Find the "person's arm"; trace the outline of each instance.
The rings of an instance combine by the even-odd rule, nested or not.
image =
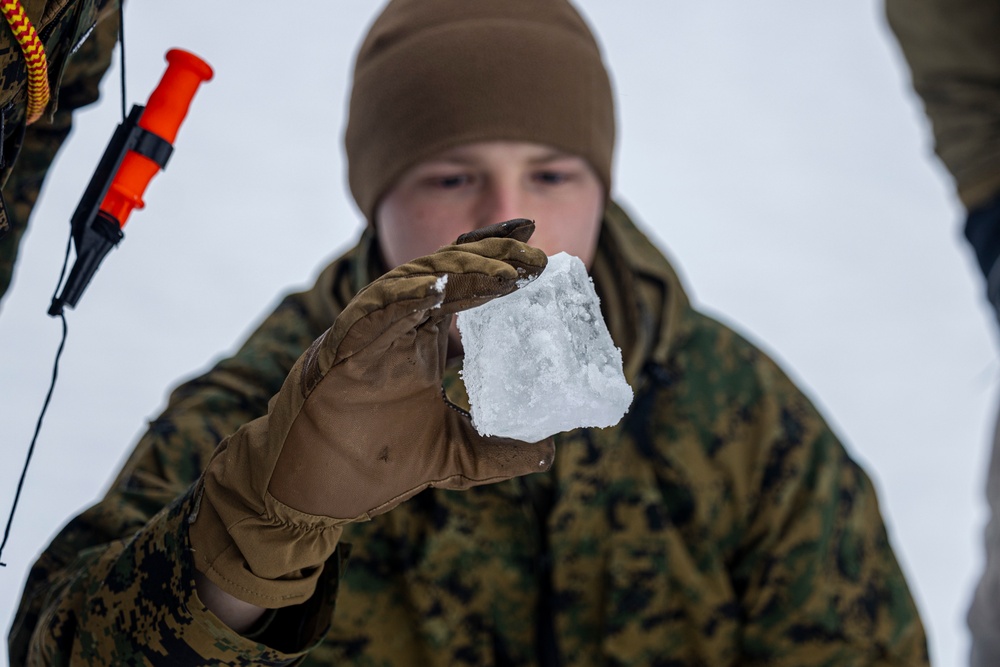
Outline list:
[[[1000,321],[1000,3],[995,0],[885,0],[888,18],[912,73],[914,88],[921,98],[933,129],[935,150],[955,180],[958,194],[967,211],[964,230],[985,280],[987,298]],[[986,494],[991,516],[985,531],[986,562],[968,614],[968,624],[972,635],[971,664],[975,667],[985,667],[1000,664],[1000,429],[993,443],[992,461],[986,480]]]
[[[932,125],[936,152],[955,179],[960,198],[968,209],[975,209],[1000,192],[1000,44],[997,37],[1000,32],[1000,3],[993,0],[886,0],[887,16],[912,73],[913,86],[921,98]]]
[[[211,611],[227,626],[240,633],[246,633],[257,625],[266,614],[267,608],[245,602],[228,593],[215,584],[202,573],[196,571],[195,576],[196,589],[198,596]]]
[[[715,454],[717,464],[730,472],[732,501],[741,514],[734,525],[724,523],[720,543],[732,545],[727,560],[730,579],[740,607],[734,612],[741,620],[740,665],[778,667],[818,667],[822,665],[850,665],[911,667],[928,664],[926,639],[920,618],[890,544],[873,488],[864,471],[852,460],[806,397],[767,356],[747,345],[736,344],[729,350],[708,338],[700,346],[700,364],[719,369],[713,395],[733,414],[729,442]],[[675,399],[683,410],[683,395]]]
[[[268,398],[277,391],[293,362],[334,316],[320,307],[329,301],[331,266],[312,291],[287,298],[235,355],[174,390],[164,413],[154,420],[103,501],[70,522],[47,548],[30,573],[10,636],[11,664],[63,661],[74,656],[87,665],[116,664],[129,654],[145,656],[153,663],[166,652],[173,656],[202,656],[194,662],[243,660],[245,664],[280,664],[293,660],[323,633],[337,580],[339,560],[332,563],[312,604],[271,622],[274,631],[300,626],[284,643],[242,637],[213,615],[195,592],[196,573],[188,545],[188,519],[193,505],[191,490],[219,442],[241,424],[266,412]]]
[[[527,245],[535,223],[522,219],[491,225],[463,235],[453,244],[394,268],[361,290],[295,364],[269,405],[267,415],[243,425],[217,447],[199,484],[189,535],[197,569],[226,594],[256,606],[282,609],[308,600],[346,525],[384,514],[426,488],[465,489],[549,469],[555,456],[552,438],[530,443],[478,434],[467,412],[451,407],[441,393],[448,348],[448,334],[453,314],[509,294],[542,272],[547,260],[543,251]]]
[[[921,98],[933,132],[935,151],[954,179],[957,193],[968,212],[964,231],[986,280],[988,300],[1000,313],[1000,149],[1000,3],[993,0],[886,0],[887,16],[911,71],[914,88]]]
[[[467,414],[448,406],[441,393],[451,315],[511,292],[545,268],[545,253],[524,244],[535,225],[524,219],[477,230],[437,252],[394,269],[356,294],[328,328],[290,365],[288,352],[302,351],[301,328],[289,332],[274,315],[240,353],[241,363],[186,385],[172,395],[168,421],[156,422],[105,500],[64,529],[32,571],[11,639],[11,655],[37,662],[69,658],[92,664],[116,664],[139,657],[154,663],[168,657],[175,664],[283,664],[300,657],[321,639],[330,620],[345,551],[338,543],[343,525],[383,514],[427,487],[462,489],[549,469],[554,455],[552,438],[531,444],[477,434]],[[197,595],[199,572],[214,585],[204,600]],[[246,638],[221,621],[218,614],[248,630]],[[269,401],[266,391],[276,376],[281,387]],[[291,321],[306,319],[286,300]],[[201,403],[201,410],[180,410],[190,400]],[[255,606],[267,608],[258,628]],[[249,604],[234,608],[228,596]]]
[[[759,493],[741,556],[733,571],[734,585],[742,591],[742,608],[747,620],[743,640],[749,664],[796,667],[824,664],[910,667],[929,664],[924,630],[906,582],[892,550],[878,506],[875,491],[864,471],[848,455],[828,430],[810,428],[817,422],[808,417],[804,401],[776,407],[767,457],[759,462]]]

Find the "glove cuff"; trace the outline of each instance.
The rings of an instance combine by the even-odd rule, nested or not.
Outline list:
[[[277,608],[301,604],[312,596],[326,560],[332,555],[341,537],[343,521],[305,514],[284,505],[265,492],[262,508],[251,508],[235,493],[219,484],[218,468],[226,457],[216,454],[199,484],[194,509],[189,519],[189,536],[196,568],[221,589],[240,600],[266,608]]]

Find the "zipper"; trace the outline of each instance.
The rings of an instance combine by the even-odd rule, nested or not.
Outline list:
[[[7,137],[6,136],[6,121],[8,112],[13,108],[13,102],[10,102],[0,110],[0,173],[5,166],[5,150],[4,150]]]
[[[72,47],[69,52],[69,56],[77,52],[79,49],[85,42],[91,34],[95,28],[97,24],[96,20],[82,35]]]

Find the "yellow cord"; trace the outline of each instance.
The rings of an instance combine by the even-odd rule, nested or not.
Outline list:
[[[19,0],[2,0],[0,8],[24,54],[27,67],[28,84],[27,123],[30,124],[40,118],[50,99],[46,56],[44,47]]]

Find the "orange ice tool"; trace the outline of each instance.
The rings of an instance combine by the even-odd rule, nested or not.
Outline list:
[[[188,111],[189,106],[200,84],[211,79],[213,75],[212,67],[196,56],[180,49],[172,49],[165,54],[168,67],[160,82],[151,95],[138,121],[140,127],[172,145],[178,130]],[[125,156],[117,173],[99,209],[112,216],[124,227],[133,208],[144,208],[142,197],[151,179],[162,167],[152,158],[135,151],[129,151]]]
[[[144,207],[143,195],[152,177],[168,163],[179,127],[187,113],[194,95],[200,84],[213,78],[212,68],[197,56],[179,49],[171,49],[166,55],[168,67],[145,107],[136,104],[114,133],[71,219],[76,258],[74,265],[61,295],[53,299],[48,312],[54,316],[61,314],[65,305],[74,307],[105,256],[124,237],[121,231],[133,209]]]

